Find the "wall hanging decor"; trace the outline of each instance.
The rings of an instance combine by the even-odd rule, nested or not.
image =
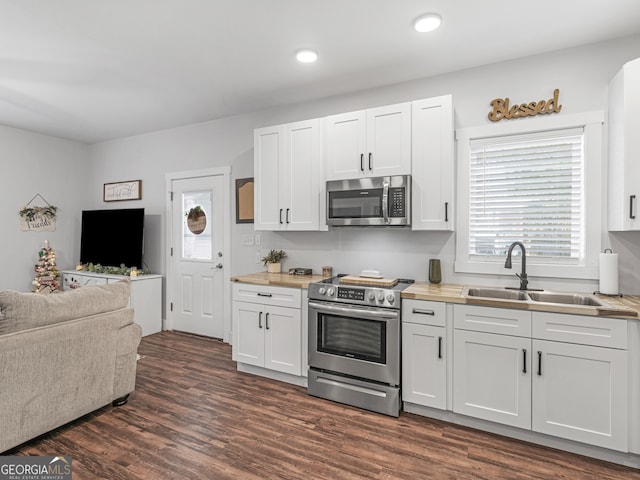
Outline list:
[[[48,202],[37,192],[26,205],[22,207],[19,213],[22,231],[56,231],[56,214],[58,207],[52,205]],[[46,205],[42,206],[32,205],[32,202],[38,198],[43,201]]]
[[[236,223],[254,223],[254,178],[244,178],[242,179],[236,179]]]
[[[196,235],[200,235],[205,231],[207,222],[207,217],[205,212],[200,205],[196,205],[187,212],[185,212],[186,222],[187,220],[187,226],[190,232]]]
[[[496,122],[505,119],[512,119],[545,114],[557,113],[561,111],[562,107],[559,103],[559,89],[554,89],[553,98],[546,100],[542,100],[519,104],[511,106],[509,98],[496,98],[490,102],[492,110],[488,115],[489,120]]]
[[[103,193],[103,201],[107,202],[133,200],[139,200],[142,198],[141,187],[142,180],[132,180],[130,181],[116,182],[104,184]]]

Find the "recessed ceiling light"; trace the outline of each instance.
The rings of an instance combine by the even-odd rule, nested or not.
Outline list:
[[[430,32],[435,30],[441,25],[442,19],[438,14],[434,13],[430,13],[422,16],[418,18],[414,21],[414,29],[421,33]]]
[[[296,53],[296,57],[299,62],[304,63],[311,63],[316,61],[318,57],[318,55],[315,51],[308,49],[302,49],[304,50],[300,50]]]

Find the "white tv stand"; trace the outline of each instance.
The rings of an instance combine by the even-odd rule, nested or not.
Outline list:
[[[162,276],[155,274],[145,274],[136,277],[132,277],[130,305],[135,311],[134,321],[142,327],[142,335],[145,336],[162,331]],[[84,286],[105,284],[121,280],[126,277],[119,275],[103,274],[81,271],[70,270],[61,272],[63,289],[67,290]]]

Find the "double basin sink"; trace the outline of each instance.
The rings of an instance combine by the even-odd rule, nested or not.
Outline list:
[[[528,290],[514,290],[502,288],[465,287],[462,293],[464,297],[469,298],[488,299],[500,301],[552,304],[557,305],[565,305],[592,307],[607,307],[606,303],[592,295],[588,294],[581,294]]]

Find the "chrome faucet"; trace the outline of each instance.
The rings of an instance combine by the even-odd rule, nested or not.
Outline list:
[[[512,269],[512,252],[515,246],[519,246],[521,250],[521,258],[522,256],[521,265],[522,270],[520,274],[516,273],[516,275],[520,280],[520,290],[527,290],[528,281],[527,277],[526,268],[526,252],[524,244],[522,242],[516,241],[511,244],[508,250],[507,257],[505,263],[505,268]]]

